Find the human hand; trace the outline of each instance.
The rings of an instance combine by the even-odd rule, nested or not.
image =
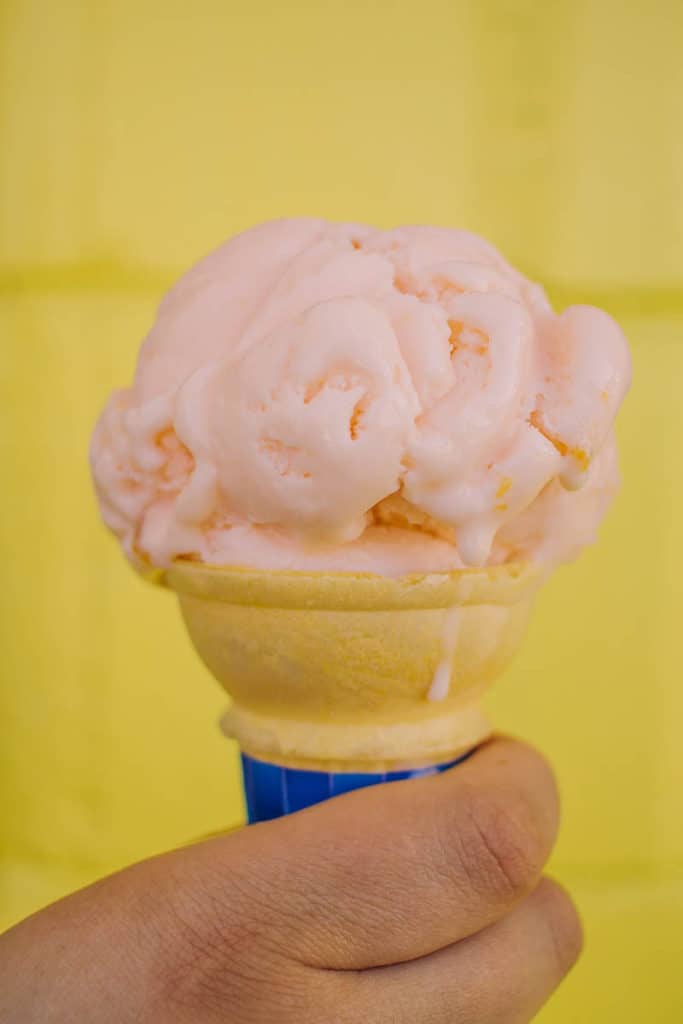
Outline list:
[[[205,841],[134,866],[43,910],[0,937],[0,1019],[5,1024],[133,1024],[515,1024],[529,1021],[575,962],[581,943],[581,928],[570,900],[556,883],[539,878],[555,838],[558,819],[557,795],[550,770],[537,753],[518,742],[498,738],[479,749],[470,759],[445,774],[359,790],[292,816]]]

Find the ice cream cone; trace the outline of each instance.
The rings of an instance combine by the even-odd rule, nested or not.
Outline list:
[[[390,772],[449,762],[489,736],[490,727],[478,704],[484,691],[507,664],[521,640],[541,574],[531,566],[512,565],[392,579],[372,575],[264,571],[213,567],[191,562],[177,562],[163,576],[164,583],[177,593],[186,625],[198,653],[233,700],[222,726],[249,757],[283,766],[318,772]]]

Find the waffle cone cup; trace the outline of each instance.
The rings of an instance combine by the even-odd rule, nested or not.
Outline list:
[[[176,562],[164,575],[163,582],[177,594],[190,637],[200,656],[233,701],[223,720],[223,728],[249,756],[289,767],[328,771],[386,771],[447,761],[474,747],[491,733],[489,724],[479,707],[482,694],[506,666],[521,641],[541,575],[530,564],[391,578],[349,573],[281,572],[215,567],[192,562]]]

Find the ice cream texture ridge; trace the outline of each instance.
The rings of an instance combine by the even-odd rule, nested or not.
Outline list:
[[[594,307],[577,305],[555,314],[542,288],[519,273],[486,240],[465,231],[414,225],[385,231],[363,225],[296,219],[267,222],[231,239],[185,274],[161,302],[157,318],[142,346],[132,387],[113,393],[96,426],[91,445],[91,466],[103,517],[137,568],[167,567],[179,557],[219,566],[374,573],[389,576],[519,562],[551,565],[571,559],[591,540],[619,484],[612,422],[631,380],[627,341],[611,316]]]

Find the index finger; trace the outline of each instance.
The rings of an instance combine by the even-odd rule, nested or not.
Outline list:
[[[250,827],[239,837],[243,870],[255,869],[261,877],[248,880],[251,893],[255,883],[273,896],[277,915],[265,924],[273,941],[280,937],[288,954],[312,966],[340,969],[360,969],[415,959],[451,944],[498,920],[535,887],[555,840],[558,823],[558,797],[553,775],[545,760],[530,747],[509,739],[495,739],[478,750],[469,760],[441,775],[378,786],[350,793],[281,820]]]

